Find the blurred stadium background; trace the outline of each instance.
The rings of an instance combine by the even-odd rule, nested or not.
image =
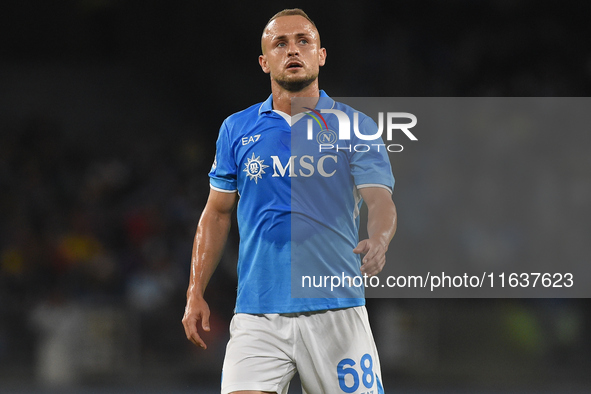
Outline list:
[[[212,311],[212,333],[205,335],[210,350],[201,351],[186,341],[181,324],[193,233],[208,192],[208,174],[218,130],[223,118],[269,96],[269,81],[258,65],[260,31],[270,16],[284,8],[303,7],[318,25],[329,58],[321,74],[321,87],[334,96],[589,96],[591,85],[590,4],[586,2],[515,0],[489,1],[295,2],[212,2],[137,0],[6,1],[0,3],[0,368],[0,393],[108,393],[216,393],[235,293],[236,228],[206,295]],[[591,304],[589,300],[459,299],[372,299],[367,302],[382,358],[386,389],[396,393],[591,392]],[[580,245],[591,239],[590,223],[569,227],[569,217],[590,217],[591,169],[588,151],[572,140],[553,136],[562,156],[543,144],[548,164],[532,216],[544,216],[543,225],[526,228],[557,246],[540,259],[575,259],[588,264],[590,257]],[[437,180],[420,178],[420,161],[404,156],[394,174],[408,180],[393,194],[402,219],[392,249],[406,258],[438,259],[429,242],[447,242],[454,259],[473,259],[464,240],[434,207],[424,207],[431,217],[428,225],[403,215],[426,192],[436,199],[444,185],[457,185],[457,193],[472,193],[474,201],[490,202],[497,213],[511,212],[511,201],[489,201],[486,188],[471,189],[459,181],[469,168],[452,155],[439,155],[440,164],[456,170]],[[491,235],[489,222],[470,223],[482,251],[497,250],[506,238]],[[495,235],[511,226],[511,220],[494,223]],[[449,199],[437,209],[463,210]],[[470,144],[481,145],[487,142],[471,135]],[[506,168],[519,164],[507,156]]]

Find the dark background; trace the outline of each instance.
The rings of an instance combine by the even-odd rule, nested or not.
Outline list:
[[[181,325],[193,234],[209,191],[207,173],[212,162],[218,128],[225,117],[269,96],[269,79],[257,64],[262,27],[276,11],[296,6],[304,8],[317,25],[328,53],[327,64],[321,71],[320,84],[331,96],[588,96],[591,89],[591,55],[589,18],[591,7],[587,2],[508,0],[503,1],[285,2],[281,1],[239,2],[73,0],[69,1],[3,1],[0,10],[0,391],[25,392],[101,390],[209,393],[217,388],[235,293],[236,231],[232,232],[226,253],[206,292],[212,311],[212,332],[205,336],[210,348],[203,352],[187,342]],[[505,391],[586,392],[589,388],[591,314],[589,300],[467,299],[370,299],[368,304],[388,391]],[[389,253],[407,258],[446,258],[430,251],[429,242],[433,237],[454,242],[454,224],[437,222],[437,209],[463,210],[451,197],[439,205],[436,192],[478,167],[486,178],[500,161],[471,163],[470,148],[488,143],[486,137],[472,137],[466,145],[458,144],[437,163],[416,161],[410,149],[393,162],[397,184],[394,196],[400,215],[399,230]],[[585,149],[559,132],[549,137],[562,154],[557,161],[552,148],[534,152],[547,158],[549,168],[559,168],[541,189],[538,214],[550,219],[530,231],[544,233],[551,244],[554,233],[579,243],[588,240],[589,226],[572,227],[554,203],[575,204],[569,214],[589,215],[591,164]],[[483,200],[487,192],[473,192],[475,206],[502,216],[511,203]],[[456,169],[442,180],[414,176],[422,164]],[[433,212],[429,232],[421,232],[421,224],[405,214],[413,211]],[[506,243],[505,238],[490,237],[482,250],[483,259]],[[554,253],[557,266],[562,258],[589,263],[589,255]],[[488,223],[480,222],[474,231],[488,229]],[[561,167],[562,159],[572,156],[571,164]],[[567,190],[569,198],[551,199]],[[468,248],[459,241],[452,251]]]

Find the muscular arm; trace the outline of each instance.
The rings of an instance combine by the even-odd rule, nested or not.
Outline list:
[[[396,209],[389,191],[380,187],[368,187],[359,190],[368,207],[368,222],[367,226],[369,238],[361,241],[353,251],[358,254],[365,254],[362,261],[361,272],[370,276],[377,275],[383,268],[385,264],[385,254],[397,228],[397,216]]]
[[[182,320],[187,338],[196,345],[206,349],[206,345],[199,335],[197,326],[200,319],[203,330],[209,331],[209,308],[203,297],[205,289],[221,258],[231,224],[231,215],[236,203],[237,197],[236,193],[226,193],[210,190],[210,194],[204,210],[199,221],[193,245],[190,280],[187,292],[187,302],[184,315]]]

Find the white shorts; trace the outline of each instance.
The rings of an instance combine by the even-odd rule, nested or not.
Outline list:
[[[297,370],[299,371],[303,394],[336,393],[377,394],[383,393],[380,365],[376,347],[370,327],[365,306],[351,308],[323,311],[287,314],[266,314],[262,315],[242,314],[235,314],[230,325],[230,338],[226,351],[222,374],[222,394],[245,390],[269,391],[284,394],[288,393],[289,383]]]

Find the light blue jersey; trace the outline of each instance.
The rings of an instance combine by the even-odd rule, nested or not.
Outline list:
[[[332,290],[329,282],[317,287],[319,278],[328,276],[351,277],[360,275],[360,257],[352,252],[358,242],[360,195],[358,189],[365,187],[384,187],[392,191],[394,182],[386,149],[354,149],[359,142],[369,146],[369,141],[361,141],[353,132],[350,139],[334,141],[339,125],[337,117],[331,114],[322,114],[322,122],[307,122],[312,117],[300,115],[292,128],[287,120],[273,110],[271,95],[267,100],[228,117],[222,125],[217,143],[216,158],[210,174],[210,188],[222,192],[238,192],[240,197],[237,210],[240,237],[236,313],[290,313],[360,306],[365,304],[363,286],[347,286]],[[322,90],[315,110],[332,109],[340,110],[353,119],[353,109],[331,99]],[[374,121],[359,113],[359,130],[372,136],[377,128]]]

